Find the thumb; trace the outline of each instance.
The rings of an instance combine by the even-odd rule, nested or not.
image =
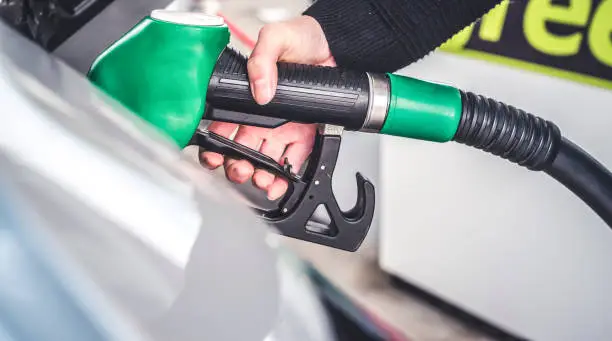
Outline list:
[[[279,59],[288,48],[287,41],[287,31],[274,25],[270,25],[263,27],[259,34],[258,40],[249,58],[247,65],[247,69],[251,90],[253,97],[258,104],[263,105],[269,103],[275,95],[278,75],[277,64],[276,64]]]

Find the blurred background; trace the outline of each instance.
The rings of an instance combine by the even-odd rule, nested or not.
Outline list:
[[[373,226],[366,242],[356,254],[283,238],[281,243],[310,264],[350,300],[406,339],[427,341],[458,340],[611,340],[612,332],[612,296],[608,293],[612,276],[612,235],[606,225],[570,192],[542,174],[533,173],[489,155],[457,145],[441,145],[404,139],[346,132],[334,180],[334,190],[342,208],[352,207],[357,195],[353,173],[359,171],[373,181],[377,190],[377,208]],[[497,99],[556,122],[565,134],[605,164],[612,168],[612,137],[612,33],[591,28],[612,18],[612,7],[607,0],[581,0],[562,2],[532,0],[523,2],[507,2],[473,26],[461,32],[439,50],[397,73],[448,84]],[[179,8],[183,4],[159,0],[109,0],[102,10],[65,38],[32,37],[75,70],[85,74],[92,60],[109,44],[154,8]],[[262,25],[298,16],[312,1],[292,0],[222,0],[193,2],[205,11],[221,13],[232,28],[232,45],[248,54]],[[570,35],[578,37],[575,51],[559,51],[560,41]],[[576,4],[588,4],[588,14],[574,16]],[[530,34],[533,25],[528,20],[545,22],[538,34]],[[260,195],[249,186],[234,186],[251,197]],[[565,8],[567,15],[553,14],[552,7]],[[19,28],[31,35],[28,24]]]

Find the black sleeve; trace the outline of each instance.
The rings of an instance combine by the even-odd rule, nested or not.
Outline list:
[[[333,56],[339,66],[374,72],[392,72],[402,68],[420,59],[432,51],[465,27],[477,20],[501,2],[501,0],[318,0],[303,13],[314,18],[322,27],[328,41]]]

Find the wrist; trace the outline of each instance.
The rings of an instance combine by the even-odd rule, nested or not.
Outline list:
[[[307,15],[303,15],[299,17],[300,21],[309,28],[310,37],[309,38],[314,44],[317,48],[318,54],[321,58],[329,58],[333,59],[328,40],[322,27],[320,23],[314,17]]]
[[[390,54],[404,48],[399,46],[392,32],[372,5],[370,0],[318,0],[301,14],[315,20],[320,28],[331,53],[339,66],[363,71],[382,72],[388,72],[401,63],[401,58],[393,56],[402,56],[406,53]]]

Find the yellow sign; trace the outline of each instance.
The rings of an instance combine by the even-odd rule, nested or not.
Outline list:
[[[612,89],[612,0],[537,0],[513,1],[505,0],[479,21],[464,29],[440,47],[441,50],[500,63],[602,87]]]

